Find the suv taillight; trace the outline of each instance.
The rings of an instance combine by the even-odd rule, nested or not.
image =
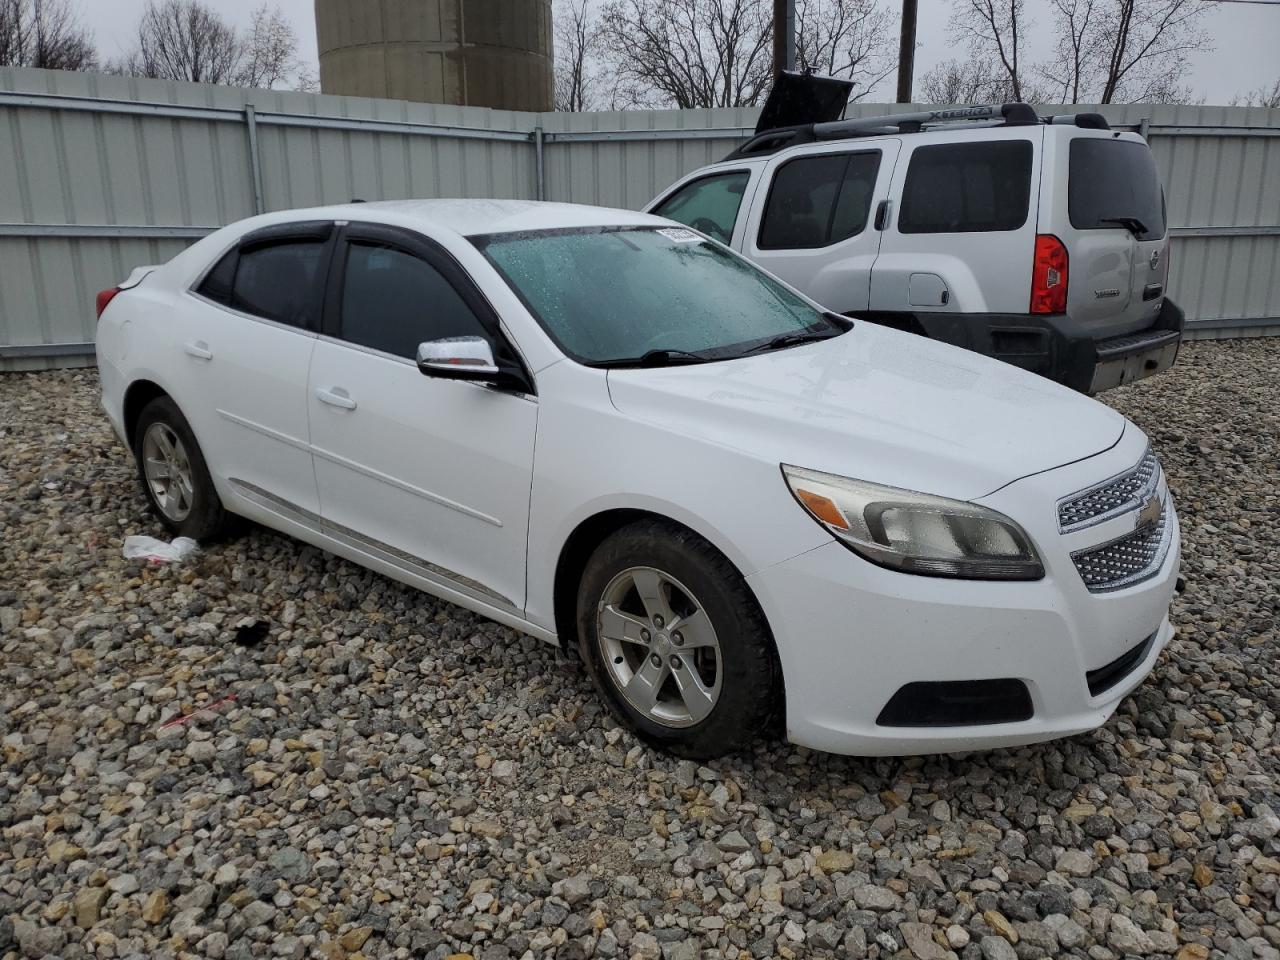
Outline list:
[[[1037,235],[1035,245],[1030,303],[1030,312],[1034,314],[1063,314],[1066,309],[1068,285],[1068,254],[1064,244],[1054,235]]]
[[[113,287],[100,291],[96,296],[96,305],[97,317],[100,318],[103,312],[111,301],[120,291],[120,287]]]

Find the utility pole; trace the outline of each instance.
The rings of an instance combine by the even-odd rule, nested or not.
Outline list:
[[[897,91],[897,103],[912,103],[912,95],[914,60],[916,41],[917,0],[903,0]]]
[[[795,0],[774,0],[773,7],[774,11],[773,56],[774,76],[779,75],[783,70],[794,71],[796,62],[795,51]]]

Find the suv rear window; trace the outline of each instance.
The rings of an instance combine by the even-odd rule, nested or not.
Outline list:
[[[900,233],[943,233],[1007,231],[1019,229],[1027,221],[1033,151],[1029,140],[941,144],[918,147],[913,151],[904,186],[898,229]]]
[[[1151,150],[1144,144],[1128,141],[1087,137],[1079,137],[1071,141],[1068,195],[1069,219],[1075,229],[1131,229],[1140,240],[1162,239],[1166,231],[1163,195]]]

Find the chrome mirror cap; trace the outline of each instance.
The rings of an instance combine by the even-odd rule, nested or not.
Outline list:
[[[445,338],[421,343],[417,350],[416,362],[421,372],[430,376],[471,380],[494,380],[499,374],[491,345],[481,337],[470,337]]]

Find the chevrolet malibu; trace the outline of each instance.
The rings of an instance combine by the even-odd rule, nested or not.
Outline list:
[[[1179,566],[1179,527],[1165,478],[1143,432],[1107,407],[1021,370],[964,350],[831,314],[707,236],[655,216],[580,206],[508,201],[410,201],[336,206],[258,216],[217,231],[161,267],[144,267],[100,296],[97,346],[106,414],[135,457],[149,503],[172,532],[206,541],[226,532],[232,514],[249,518],[578,654],[608,707],[643,738],[684,756],[707,758],[735,750],[777,729],[805,747],[866,756],[945,752],[1037,742],[1097,728],[1150,670],[1172,633],[1167,613]]]

